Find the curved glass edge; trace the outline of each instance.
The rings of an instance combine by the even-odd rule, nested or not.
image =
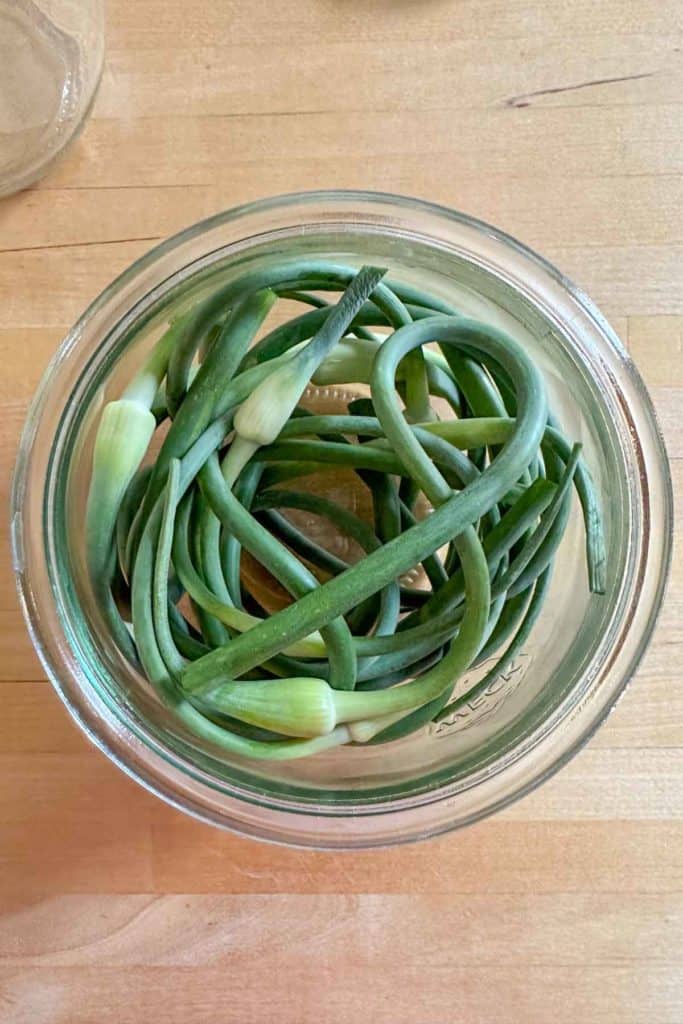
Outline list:
[[[90,5],[87,14],[87,27],[85,31],[89,44],[84,40],[77,41],[88,77],[87,88],[84,92],[84,102],[76,117],[57,122],[57,131],[54,120],[48,124],[37,141],[28,165],[19,159],[5,166],[0,177],[0,198],[7,197],[31,186],[44,177],[69,149],[83,131],[93,109],[101,83],[104,68],[105,50],[105,14],[102,0]]]
[[[610,345],[629,376],[643,423],[640,428],[655,446],[644,462],[645,480],[654,484],[663,505],[664,530],[660,533],[662,550],[650,567],[649,577],[660,566],[650,598],[648,616],[638,631],[639,641],[621,672],[621,685],[588,724],[578,730],[570,746],[543,768],[531,780],[507,787],[507,791],[500,799],[459,817],[407,825],[406,814],[413,815],[420,808],[412,806],[370,808],[371,817],[384,823],[367,835],[350,835],[329,807],[280,810],[269,804],[270,828],[245,812],[245,804],[238,795],[231,809],[222,795],[222,807],[214,812],[209,799],[198,801],[188,793],[176,797],[178,778],[172,790],[165,782],[168,765],[154,766],[154,753],[144,743],[144,757],[140,757],[140,740],[120,726],[113,730],[91,698],[79,709],[78,700],[84,701],[83,688],[72,694],[60,674],[61,661],[53,662],[40,629],[40,615],[23,575],[24,541],[19,514],[23,506],[31,445],[45,403],[46,375],[33,402],[22,440],[12,492],[13,547],[21,602],[34,643],[54,686],[81,727],[122,769],[171,804],[206,821],[266,839],[331,848],[358,847],[427,837],[473,821],[516,799],[561,767],[594,731],[620,697],[650,637],[661,601],[670,558],[673,503],[663,442],[647,392],[635,368],[608,324],[590,301],[548,262],[495,228],[435,205],[377,193],[309,193],[297,196],[282,196],[237,208],[197,224],[147,253],[102,293],[68,335],[50,365],[53,369],[68,356],[88,323],[115,297],[121,299],[120,290],[137,281],[142,270],[210,229],[255,213],[262,214],[297,203],[333,202],[360,205],[366,202],[400,206],[412,212],[425,211],[490,236],[539,266],[567,291]],[[448,809],[450,799],[447,787],[419,806],[433,809],[436,803]],[[302,818],[310,819],[313,814],[316,823],[312,831],[302,827]],[[334,822],[340,834],[333,835],[321,825]],[[363,814],[353,819],[356,830],[360,820],[367,822],[370,816]],[[126,759],[117,752],[120,744],[125,745]],[[128,294],[122,302],[130,310]]]

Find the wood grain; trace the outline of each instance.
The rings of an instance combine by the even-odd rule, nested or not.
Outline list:
[[[56,698],[28,641],[14,593],[8,539],[3,533],[0,556],[0,1020],[5,1024],[197,1024],[201,1022],[339,1024],[371,1019],[379,1024],[679,1024],[683,1017],[683,549],[677,536],[670,588],[654,641],[626,696],[585,750],[546,785],[493,819],[456,835],[411,847],[346,855],[280,849],[229,836],[185,818],[132,783],[85,740]],[[196,2],[109,0],[107,63],[91,121],[76,146],[37,187],[0,202],[0,497],[7,506],[11,468],[28,402],[62,335],[100,288],[158,240],[226,206],[286,190],[341,186],[400,191],[455,206],[502,227],[550,257],[599,303],[633,356],[652,393],[668,447],[677,500],[683,499],[683,233],[682,8],[678,0],[309,0]]]
[[[345,965],[340,985],[338,961],[321,957],[310,960],[305,954],[294,964],[273,973],[265,984],[263,962],[257,955],[246,961],[235,959],[237,982],[225,966],[155,967],[0,968],[5,1012],[13,1024],[31,1024],[38,1020],[67,1021],[71,1024],[92,1024],[108,1017],[119,1024],[136,1024],[141,1020],[154,1019],[160,1006],[164,1007],[163,1021],[173,1024],[204,1022],[218,1012],[227,1024],[282,1018],[294,1006],[288,1019],[301,1024],[340,1024],[368,1017],[379,1024],[395,1024],[397,1019],[444,1024],[457,1020],[503,1024],[550,1019],[557,1024],[603,1024],[617,1020],[681,1024],[680,968],[645,961],[636,972],[632,963],[601,963],[560,966],[532,963],[525,967],[508,963],[460,966],[457,961],[457,939],[449,936],[450,962],[427,966],[398,963],[364,944]]]

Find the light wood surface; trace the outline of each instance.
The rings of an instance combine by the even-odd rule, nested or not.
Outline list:
[[[332,855],[277,849],[220,833],[175,813],[126,778],[80,736],[41,673],[16,605],[5,536],[0,557],[0,1020],[5,1024],[223,1024],[372,1022],[387,1024],[681,1024],[683,1006],[683,547],[676,548],[671,584],[656,638],[629,692],[586,750],[544,787],[487,823],[424,845],[362,854]],[[109,0],[107,64],[92,118],[76,147],[38,187],[0,203],[0,491],[6,508],[11,468],[28,399],[66,327],[109,280],[158,239],[211,212],[265,194],[315,187],[360,187],[405,192],[453,205],[492,222],[544,252],[593,296],[626,342],[652,391],[667,440],[678,500],[683,494],[682,81],[680,0],[167,0]]]

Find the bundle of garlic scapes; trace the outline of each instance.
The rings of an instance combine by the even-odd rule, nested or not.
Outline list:
[[[474,694],[472,688],[451,697],[464,671],[496,655],[496,664],[475,687],[482,690],[521,648],[544,605],[554,560],[571,513],[573,488],[584,512],[589,587],[603,592],[605,565],[600,510],[579,446],[565,439],[548,411],[542,375],[518,343],[496,328],[466,317],[418,288],[386,279],[383,268],[352,268],[318,260],[284,260],[266,271],[252,272],[224,286],[172,322],[125,393],[104,408],[97,433],[87,511],[87,555],[91,581],[112,636],[190,731],[232,753],[265,759],[302,757],[337,745],[394,740],[444,717]],[[341,468],[351,469],[372,499],[373,523],[307,488],[301,480]],[[365,555],[352,566],[308,538],[281,511],[297,509],[321,517],[359,546]],[[352,400],[340,415],[314,415],[301,404],[310,384],[369,384],[370,396]],[[240,565],[245,550],[291,594],[291,603],[270,616],[249,589]],[[261,328],[279,299],[311,307],[264,334]],[[401,580],[420,565],[429,588],[410,588]],[[154,460],[144,459],[158,430],[163,439]],[[450,409],[449,419],[440,419],[432,404],[436,397]],[[415,506],[425,499],[433,511],[419,520]]]

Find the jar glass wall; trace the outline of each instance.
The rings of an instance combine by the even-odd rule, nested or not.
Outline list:
[[[649,398],[625,351],[591,302],[545,261],[496,230],[451,211],[398,197],[359,193],[312,193],[268,200],[222,214],[189,229],[142,258],[100,296],[66,338],[47,373],[31,410],[21,448],[12,503],[17,576],[34,640],[52,680],[74,716],[97,743],[129,773],[164,798],[200,818],[252,835],[290,843],[331,847],[368,846],[423,837],[475,820],[533,787],[568,759],[603,719],[625,687],[647,643],[663,593],[671,542],[671,491],[666,459]],[[114,645],[99,623],[83,568],[82,523],[94,426],[100,406],[128,381],[172,314],[248,268],[263,268],[279,258],[305,255],[387,265],[392,275],[441,295],[467,314],[499,325],[523,343],[544,374],[552,408],[569,436],[581,442],[604,506],[609,580],[605,596],[590,595],[581,558],[582,524],[577,511],[560,549],[548,602],[526,648],[488,690],[445,721],[390,745],[339,749],[299,762],[263,765],[227,756],[185,732]]]

